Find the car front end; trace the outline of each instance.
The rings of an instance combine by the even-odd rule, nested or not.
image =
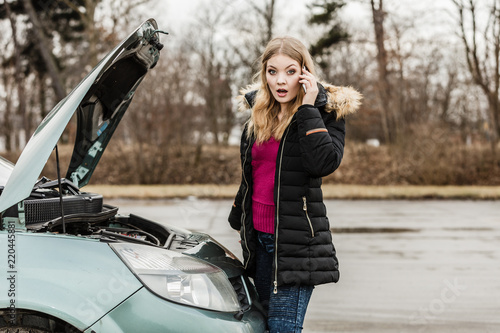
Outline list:
[[[265,313],[258,301],[257,294],[240,261],[229,251],[209,236],[149,220],[133,214],[120,216],[117,208],[105,204],[102,195],[81,191],[89,180],[112,135],[130,104],[137,88],[145,76],[157,63],[162,47],[157,22],[152,19],[146,21],[119,44],[42,120],[15,165],[0,157],[0,267],[6,274],[8,283],[0,283],[0,332],[160,332],[265,332]],[[65,128],[76,112],[78,122],[74,149],[65,178],[52,180],[39,176]]]

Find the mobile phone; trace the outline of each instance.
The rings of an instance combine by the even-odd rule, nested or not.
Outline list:
[[[305,94],[306,92],[307,94],[307,90],[305,84],[302,84],[302,86]],[[307,67],[303,66],[303,70],[306,70],[306,68]]]

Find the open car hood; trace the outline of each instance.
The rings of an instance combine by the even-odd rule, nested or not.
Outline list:
[[[69,95],[59,102],[43,120],[32,136],[19,158],[14,168],[4,160],[0,161],[2,176],[0,180],[5,185],[0,198],[0,213],[29,196],[44,166],[73,114],[77,111],[77,134],[73,153],[66,177],[80,188],[87,184],[106,146],[129,105],[136,89],[150,68],[154,67],[158,60],[162,46],[159,40],[156,20],[150,19],[142,24],[107,55],[76,87]]]
[[[5,186],[6,183],[11,174],[13,169],[14,169],[14,165],[9,161],[1,157],[0,158],[0,186]]]

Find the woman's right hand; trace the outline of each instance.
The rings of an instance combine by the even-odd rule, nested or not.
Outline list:
[[[315,102],[319,91],[316,78],[306,69],[304,67],[302,74],[298,77],[300,77],[299,83],[305,85],[306,91],[306,92],[303,98],[302,105],[308,104],[313,106]]]

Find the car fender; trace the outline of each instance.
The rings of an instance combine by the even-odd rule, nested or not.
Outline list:
[[[144,287],[111,311],[92,326],[87,329],[84,333],[105,333],[109,332],[118,333],[141,332],[155,333],[178,332],[206,332],[229,333],[260,333],[265,331],[265,319],[262,313],[254,309],[245,313],[242,318],[236,319],[234,313],[229,313],[200,309],[167,301],[157,297]]]
[[[14,266],[6,268],[7,275],[12,283],[0,284],[0,308],[9,308],[14,301],[15,308],[33,310],[54,316],[82,330],[90,326],[111,310],[143,287],[140,282],[118,257],[107,244],[91,238],[46,233],[42,234],[19,232],[15,234],[14,246],[15,262]],[[0,247],[7,249],[7,233],[0,231]],[[0,251],[0,268],[8,262],[6,251]]]

